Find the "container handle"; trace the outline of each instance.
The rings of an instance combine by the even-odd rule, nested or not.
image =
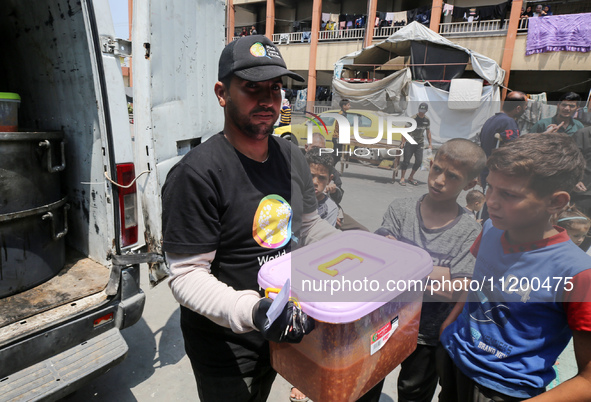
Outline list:
[[[338,270],[334,269],[330,269],[330,267],[334,266],[346,260],[352,260],[356,259],[363,263],[363,258],[354,254],[350,253],[344,253],[339,256],[325,263],[321,264],[318,268],[318,270],[327,274],[333,277],[338,274]]]
[[[270,287],[265,289],[265,297],[268,298],[270,293],[274,293],[278,294],[281,290],[280,288],[272,288]]]
[[[52,237],[54,241],[58,240],[66,235],[68,231],[67,212],[70,208],[69,204],[64,204],[63,221],[63,225],[64,229],[60,232],[56,234],[56,226],[54,216],[52,212],[48,212],[42,216],[42,220],[51,220],[51,225]]]
[[[281,290],[281,288],[272,288],[270,287],[265,289],[265,297],[268,298],[270,293],[274,293],[278,294]],[[297,307],[301,309],[301,306],[297,298],[293,297],[289,297],[289,299],[288,300],[293,302]]]
[[[64,170],[66,165],[65,160],[65,148],[64,141],[60,141],[61,155],[61,164],[59,165],[53,166],[52,160],[51,143],[47,140],[39,142],[39,146],[46,149],[47,159],[47,172],[52,173],[59,172]]]

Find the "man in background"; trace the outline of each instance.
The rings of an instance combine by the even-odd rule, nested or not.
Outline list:
[[[577,93],[569,92],[560,97],[557,107],[557,112],[555,116],[549,118],[541,119],[530,128],[529,132],[534,133],[564,133],[571,136],[579,130],[583,129],[584,125],[580,121],[573,118],[578,108],[581,97]]]

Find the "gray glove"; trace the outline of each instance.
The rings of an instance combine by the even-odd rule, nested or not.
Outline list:
[[[270,326],[266,314],[272,304],[272,300],[268,298],[263,298],[256,303],[253,309],[253,321],[256,327],[261,333],[266,340],[277,342],[300,343],[306,333],[310,333],[314,328],[315,323],[313,319],[309,317],[298,307],[292,301],[288,301],[281,313]]]

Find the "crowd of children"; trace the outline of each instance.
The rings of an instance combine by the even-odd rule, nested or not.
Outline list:
[[[428,175],[428,192],[418,199],[395,200],[387,209],[377,234],[423,248],[432,256],[434,268],[427,282],[452,281],[486,284],[475,289],[464,286],[461,291],[431,293],[428,287],[423,300],[417,348],[402,364],[398,380],[398,401],[432,401],[438,382],[441,388],[438,400],[451,402],[518,401],[531,398],[536,401],[591,400],[591,258],[580,248],[591,227],[591,219],[571,204],[571,193],[581,182],[586,162],[576,142],[567,134],[532,133],[503,144],[487,159],[483,149],[468,140],[451,139],[438,149]],[[330,157],[322,158],[316,147],[306,155],[311,168],[321,215],[335,225],[336,204],[331,201],[326,190],[333,176]],[[547,392],[546,387],[555,377],[554,364],[572,337],[579,374]],[[489,172],[485,193],[473,189],[485,167]],[[483,222],[477,216],[486,203],[490,219]],[[465,208],[460,206],[457,200],[462,191],[467,191]],[[292,401],[307,400],[298,390],[294,389]],[[383,381],[370,392],[379,396]]]

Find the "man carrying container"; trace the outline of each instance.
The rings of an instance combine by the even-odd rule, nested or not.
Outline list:
[[[191,361],[201,401],[266,401],[276,374],[270,365],[268,341],[283,342],[299,342],[313,327],[313,321],[304,314],[293,314],[295,307],[290,301],[271,326],[266,314],[272,302],[258,292],[257,274],[262,264],[307,243],[338,232],[318,216],[314,188],[307,163],[301,152],[289,141],[272,136],[273,124],[277,120],[281,103],[282,75],[303,81],[302,77],[288,70],[278,50],[270,40],[261,35],[244,37],[227,45],[220,56],[218,78],[214,88],[219,105],[224,108],[225,123],[222,131],[191,151],[170,171],[162,191],[164,248],[172,274],[170,286],[174,296],[181,305],[181,325],[187,354]]]

